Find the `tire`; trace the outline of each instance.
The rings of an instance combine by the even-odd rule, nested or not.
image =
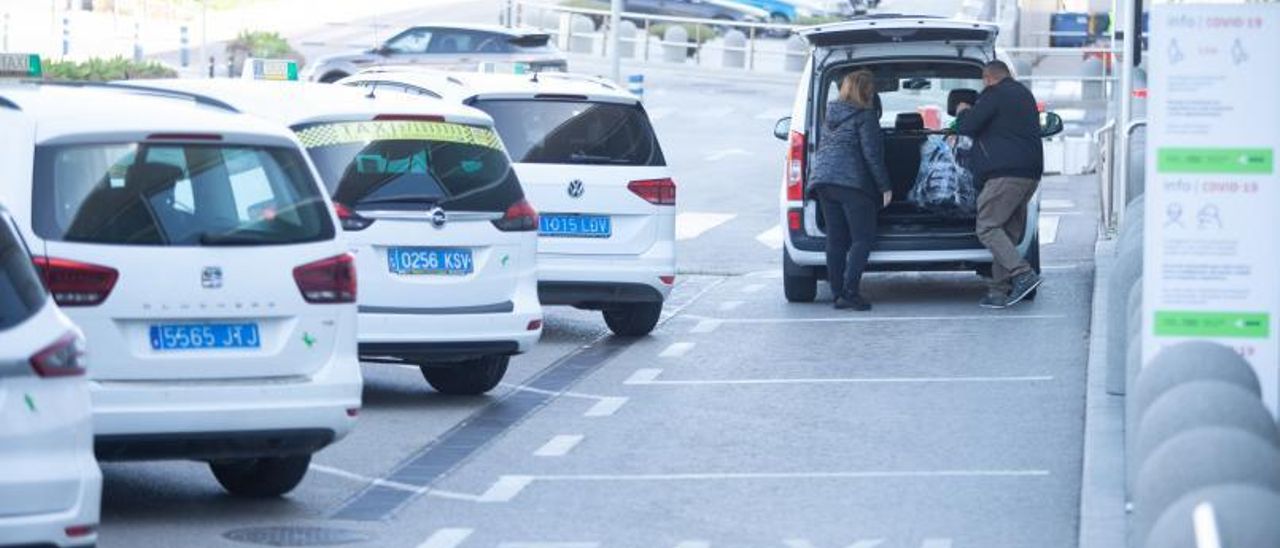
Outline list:
[[[1041,274],[1040,246],[1039,235],[1034,236],[1024,257],[1030,264],[1034,272]],[[1029,293],[1023,300],[1032,301],[1036,299],[1038,288]]]
[[[816,299],[817,291],[817,278],[810,270],[795,264],[791,259],[788,252],[784,249],[783,262],[783,272],[784,294],[787,301],[793,303],[811,303]]]
[[[631,303],[605,308],[602,313],[605,322],[612,332],[616,335],[624,337],[642,337],[650,334],[657,324],[660,318],[663,306],[663,302],[648,302],[644,303]]]
[[[293,456],[253,458],[210,462],[209,466],[215,478],[224,489],[233,496],[255,498],[266,498],[279,497],[288,493],[299,485],[308,471],[311,454]]]
[[[437,392],[448,395],[474,396],[484,394],[496,387],[505,375],[511,357],[504,355],[493,355],[454,364],[446,368],[439,368],[422,366],[421,370],[425,379]]]
[[[348,76],[348,74],[338,71],[336,71],[327,73],[320,78],[318,82],[325,83],[334,83]]]

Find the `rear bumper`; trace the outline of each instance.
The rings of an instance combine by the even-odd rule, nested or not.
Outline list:
[[[384,357],[402,359],[412,356],[426,356],[440,360],[459,360],[494,354],[509,355],[526,352],[534,346],[541,335],[542,310],[529,285],[528,295],[490,308],[457,309],[461,313],[432,314],[365,312],[359,315],[359,354],[362,359]],[[528,329],[532,322],[538,322],[538,328]]]
[[[102,486],[102,477],[97,465],[86,448],[86,466],[76,473],[81,476],[79,494],[74,505],[66,510],[50,513],[9,516],[0,517],[0,545],[67,547],[92,546],[97,542],[96,528],[99,522],[100,502]],[[96,529],[90,534],[73,538],[66,535],[66,527],[91,525]]]
[[[621,303],[643,303],[662,302],[666,299],[664,293],[651,285],[635,283],[597,282],[540,282],[539,287],[539,295],[542,302],[549,305],[567,305],[590,309],[604,309],[610,304]]]
[[[402,361],[412,363],[435,361],[459,361],[493,355],[514,355],[521,352],[520,342],[515,340],[493,340],[487,341],[419,342],[398,342],[360,343],[360,358],[369,361],[385,361],[388,357],[397,362]]]
[[[611,303],[644,302],[661,302],[669,296],[672,286],[662,282],[661,277],[675,275],[676,269],[674,242],[660,242],[640,255],[575,255],[540,253],[538,257],[539,298],[545,305],[599,305]]]
[[[95,441],[95,450],[99,457],[106,461],[195,459],[205,460],[298,455],[311,454],[332,443],[335,438],[335,432],[327,429],[297,429],[295,430],[207,432],[184,432],[157,434],[99,436]]]

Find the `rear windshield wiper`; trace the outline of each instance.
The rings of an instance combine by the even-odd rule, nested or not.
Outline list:
[[[237,231],[233,232],[217,233],[205,232],[200,234],[199,241],[202,245],[209,246],[265,245],[281,243],[278,239],[272,238],[273,234],[268,232],[258,231]]]
[[[572,162],[588,164],[630,164],[631,160],[624,158],[619,158],[607,156],[584,154],[572,154],[568,157]]]
[[[440,205],[447,199],[440,196],[416,195],[405,195],[379,198],[367,198],[356,201],[354,207],[373,205],[392,204],[410,204],[427,206],[428,208]]]

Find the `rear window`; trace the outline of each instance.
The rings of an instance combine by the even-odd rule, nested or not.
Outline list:
[[[300,126],[295,129],[336,202],[358,209],[421,210],[437,206],[457,211],[502,212],[524,197],[521,187],[497,135],[489,128],[443,122],[410,120],[384,120],[378,121],[322,123]]]
[[[472,105],[492,115],[495,125],[514,161],[523,163],[546,164],[586,164],[644,166],[665,166],[665,160],[647,116],[639,105],[565,100],[531,99],[527,100],[481,100]]]
[[[336,232],[321,193],[299,152],[290,148],[199,144],[127,143],[36,147],[35,229],[40,236],[49,240],[106,244],[172,246],[200,246],[293,244],[334,239]]]
[[[17,234],[11,220],[6,215],[0,214],[0,330],[8,329],[28,319],[39,310],[47,298],[45,290],[34,269],[27,249]]]

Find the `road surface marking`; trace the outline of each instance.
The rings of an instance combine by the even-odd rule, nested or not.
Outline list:
[[[765,288],[765,284],[751,284],[742,288],[742,292],[747,293],[757,293]]]
[[[675,229],[675,238],[682,241],[695,239],[704,233],[734,218],[736,214],[716,213],[686,212],[677,214]]]
[[[1039,218],[1039,236],[1041,245],[1047,245],[1055,243],[1061,219],[1059,215],[1044,215]]]
[[[513,499],[526,487],[534,481],[534,478],[530,476],[513,476],[503,475],[494,484],[479,497],[479,502],[507,502]]]
[[[498,548],[596,548],[601,545],[597,542],[576,542],[572,541],[568,542],[530,542],[518,541],[516,542],[502,542],[498,544]]]
[[[711,543],[707,541],[695,540],[685,540],[676,545],[675,548],[711,548]]]
[[[738,148],[732,148],[730,149],[722,149],[710,152],[704,159],[705,162],[714,162],[735,156],[750,156],[751,154],[746,150]]]
[[[692,333],[701,334],[710,333],[716,330],[723,322],[717,319],[702,319],[689,331]]]
[[[654,382],[661,374],[663,370],[655,368],[637,369],[629,378],[624,381],[624,384],[649,384]]]
[[[744,304],[743,301],[727,301],[719,304],[719,310],[725,312],[732,311]]]
[[[676,110],[672,108],[654,108],[652,109],[646,109],[650,121],[658,121],[668,116]]]
[[[1074,270],[1078,268],[1083,265],[1077,264],[1056,264],[1054,265],[1043,265],[1041,268],[1042,271],[1065,271]]]
[[[547,457],[559,457],[564,456],[577,446],[585,437],[582,435],[557,435],[552,438],[542,446],[534,452],[534,456]]]
[[[570,391],[555,391],[540,389],[523,385],[507,383],[500,383],[500,386],[508,388],[517,391],[522,391],[544,395],[560,397],[566,397],[582,399],[589,399],[598,401],[610,399],[613,397],[596,395]]]
[[[954,322],[992,320],[1049,320],[1064,319],[1067,315],[1057,314],[1029,314],[1023,315],[994,313],[981,315],[921,316],[844,316],[801,318],[712,318],[690,314],[682,317],[699,321],[691,331],[696,333],[713,331],[722,324],[776,324],[799,323],[867,323],[923,321],[939,321]],[[700,326],[710,322],[715,323],[706,331],[699,331]]]
[[[474,495],[412,485],[379,478],[375,478],[336,468],[312,463],[308,468],[313,471],[340,477],[362,483],[380,486],[391,489],[446,499],[473,502],[479,502],[479,497]]]
[[[874,377],[852,378],[788,378],[677,380],[656,380],[663,370],[657,369],[640,369],[623,384],[636,385],[672,385],[695,386],[730,385],[788,385],[811,384],[945,384],[992,383],[1046,382],[1055,380],[1053,376],[981,376],[959,377]]]
[[[1067,199],[1042,199],[1040,203],[1041,210],[1075,210],[1076,206],[1074,201]]]
[[[678,358],[682,357],[692,349],[695,345],[695,343],[689,342],[677,342],[671,344],[659,354],[659,358]]]
[[[418,548],[455,548],[459,546],[473,534],[474,529],[456,528],[445,528],[436,531],[418,546]]]
[[[604,397],[585,412],[583,416],[588,417],[598,417],[611,416],[617,412],[629,399],[625,397]]]
[[[515,477],[540,482],[606,482],[610,481],[623,482],[709,481],[720,480],[792,480],[835,479],[916,479],[959,478],[1037,478],[1050,476],[1050,471],[1033,469],[976,469],[972,470],[907,470],[808,472],[746,473],[679,473],[657,474],[596,474],[517,476],[503,476],[503,478]]]
[[[762,232],[755,237],[757,241],[768,248],[777,250],[782,248],[784,244],[784,233],[781,223]]]
[[[857,540],[845,548],[877,548],[886,541],[883,539],[865,539],[863,540]],[[807,539],[787,539],[784,542],[788,548],[816,548],[814,544]]]
[[[920,548],[951,548],[952,544],[952,540],[948,538],[928,538],[930,539],[925,539]]]

